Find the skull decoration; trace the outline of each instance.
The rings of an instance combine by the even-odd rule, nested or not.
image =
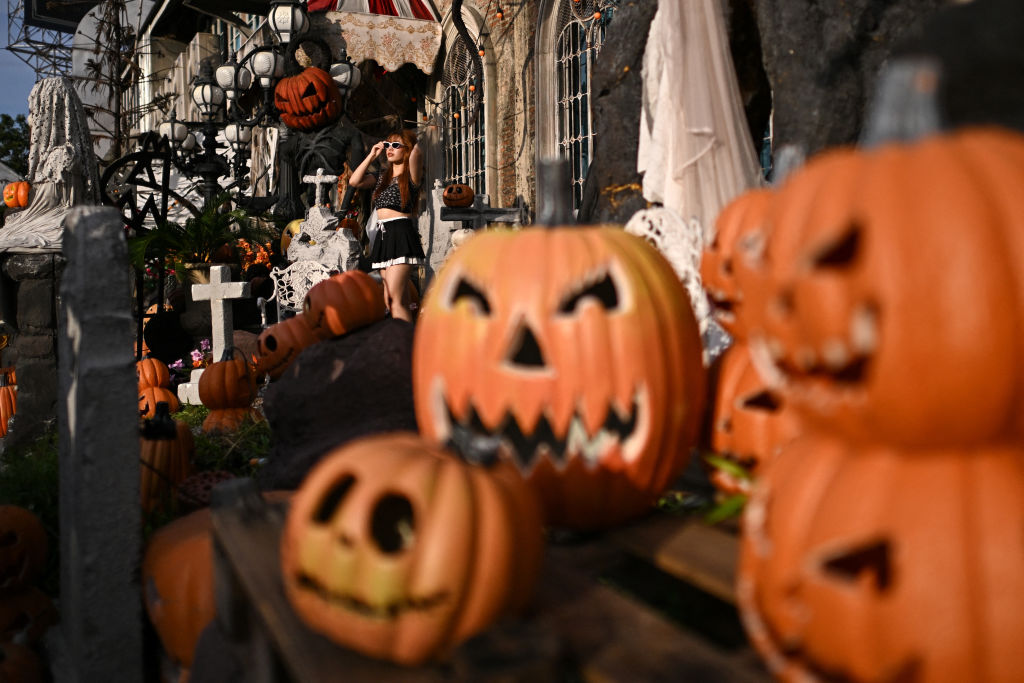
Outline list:
[[[737,344],[728,349],[719,362],[712,418],[710,442],[713,451],[736,462],[752,474],[756,474],[760,465],[775,457],[784,445],[800,434],[801,422],[784,395],[766,385],[753,367],[746,344]],[[723,470],[715,470],[710,478],[719,490],[731,494],[747,492],[750,482],[738,480]]]
[[[751,265],[742,256],[754,247],[753,241],[762,239],[765,215],[774,193],[767,189],[757,189],[741,195],[721,211],[716,222],[716,234],[710,245],[705,248],[701,263],[701,279],[713,308],[714,317],[724,329],[735,338],[743,338],[745,334],[743,310],[746,298],[757,293],[743,291],[743,270]]]
[[[31,582],[42,569],[47,556],[47,539],[45,530],[37,515],[24,508],[13,505],[0,505],[0,593],[25,585]]]
[[[282,573],[286,594],[299,616],[312,628],[364,654],[410,665],[445,656],[454,646],[478,632],[506,612],[521,609],[531,598],[542,555],[541,515],[536,500],[510,464],[499,463],[490,471],[463,463],[412,434],[388,434],[351,442],[328,455],[307,477],[293,498],[282,540]]]
[[[892,145],[867,151],[840,150],[824,154],[793,174],[778,193],[769,213],[762,288],[767,294],[766,305],[747,309],[752,353],[760,371],[774,383],[782,384],[802,410],[855,438],[884,439],[900,445],[965,446],[1024,435],[1024,365],[1021,354],[1024,313],[1024,211],[1024,137],[993,129],[966,130],[908,145]]]
[[[744,624],[751,640],[778,679],[790,681],[1024,681],[1024,659],[1020,654],[1020,635],[1024,630],[1024,450],[996,447],[967,451],[901,451],[880,447],[860,447],[818,436],[807,436],[791,443],[759,480],[745,512],[737,592]]]
[[[473,188],[467,185],[458,183],[446,186],[442,195],[442,200],[446,207],[467,207],[472,205],[474,201],[475,195]]]
[[[697,328],[687,294],[668,262],[642,239],[614,227],[544,228],[479,232],[451,255],[426,296],[413,345],[413,389],[420,432],[437,441],[496,443],[540,491],[549,524],[579,528],[609,526],[644,513],[686,465],[702,414],[706,380]]]
[[[343,102],[337,86],[326,71],[311,65],[298,74],[282,78],[276,86],[274,94],[274,105],[281,113],[281,119],[288,128],[306,131],[316,130],[336,121],[341,115],[343,108]]]

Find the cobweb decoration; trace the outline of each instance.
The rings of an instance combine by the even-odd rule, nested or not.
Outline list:
[[[304,298],[312,287],[329,277],[331,272],[326,266],[316,261],[306,260],[299,260],[282,269],[276,267],[271,271],[270,276],[274,284],[274,292],[268,300],[277,300],[278,312],[286,310],[298,313],[302,311]]]
[[[643,238],[658,249],[672,266],[687,292],[702,337],[704,362],[707,366],[728,347],[731,340],[713,318],[710,305],[703,287],[699,271],[703,248],[702,230],[697,220],[693,219],[689,225],[672,211],[661,207],[637,211],[625,225],[625,231]]]

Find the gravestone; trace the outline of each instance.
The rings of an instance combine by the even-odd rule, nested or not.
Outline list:
[[[77,208],[68,215],[62,248],[67,262],[61,288],[59,354],[60,399],[58,403],[60,459],[59,471],[61,624],[50,644],[55,679],[64,683],[92,683],[98,681],[141,682],[143,678],[141,595],[138,572],[141,544],[141,522],[139,502],[139,436],[137,420],[137,384],[132,343],[134,336],[126,242],[119,213],[112,208]]]
[[[212,322],[212,351],[214,361],[219,361],[233,337],[233,318],[231,300],[249,296],[249,282],[231,282],[230,267],[214,265],[210,269],[210,284],[192,284],[192,296],[194,301],[210,301]]]
[[[315,204],[309,210],[305,219],[300,226],[300,232],[289,243],[287,257],[289,261],[312,261],[322,264],[331,270],[346,271],[357,269],[362,250],[359,242],[350,231],[338,229],[339,220],[332,210],[326,189],[337,184],[338,175],[325,174],[323,168],[318,168],[316,175],[303,176],[303,182],[316,184]]]

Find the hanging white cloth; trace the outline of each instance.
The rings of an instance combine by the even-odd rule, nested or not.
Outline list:
[[[683,225],[690,225],[695,218],[702,231],[702,243],[708,243],[713,236],[715,219],[722,207],[738,194],[761,183],[760,169],[748,129],[730,52],[720,0],[687,0],[683,2],[660,3],[652,23],[644,58],[644,87],[637,169],[643,174],[643,196],[650,202],[662,204],[679,215]]]

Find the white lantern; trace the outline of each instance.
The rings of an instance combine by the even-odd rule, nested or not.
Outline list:
[[[238,93],[247,90],[251,84],[252,80],[252,74],[245,66],[237,64],[233,58],[216,69],[215,76],[217,83],[224,91],[228,101],[233,102],[237,99]]]
[[[259,80],[262,88],[269,88],[273,86],[275,80],[281,78],[284,73],[284,63],[282,58],[272,50],[266,49],[262,49],[253,53],[251,57],[251,65],[253,72]]]
[[[309,23],[301,4],[292,0],[285,0],[272,2],[270,11],[268,15],[268,23],[277,36],[281,43],[288,43],[295,37],[301,35],[307,30]]]
[[[236,123],[232,123],[227,125],[224,130],[224,137],[231,146],[233,150],[237,152],[249,144],[252,138],[252,131],[251,127]]]

